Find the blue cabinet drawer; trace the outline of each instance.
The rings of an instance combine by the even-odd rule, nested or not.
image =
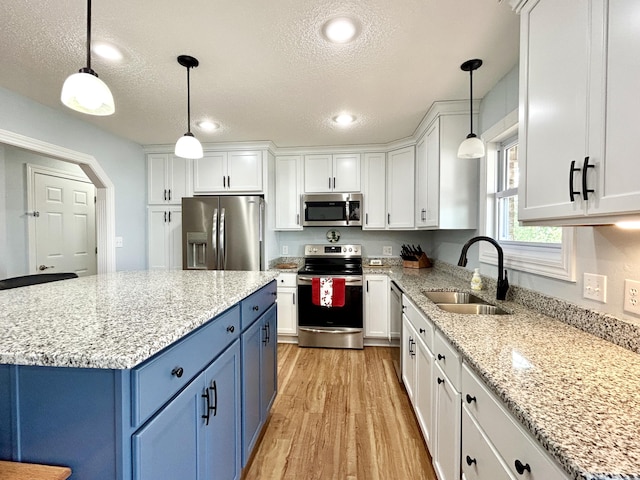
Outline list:
[[[192,333],[132,370],[132,421],[134,427],[139,425],[164,404],[176,393],[184,387],[230,344],[240,335],[240,312],[237,305]]]
[[[262,288],[245,299],[241,303],[242,314],[241,325],[243,331],[249,326],[269,308],[275,301],[277,293],[277,284],[274,280]]]

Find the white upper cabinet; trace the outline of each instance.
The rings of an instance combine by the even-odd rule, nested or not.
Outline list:
[[[629,160],[628,140],[640,137],[640,124],[636,120],[640,99],[635,92],[640,81],[640,64],[632,59],[640,58],[640,30],[628,21],[640,14],[637,0],[575,2],[571,0],[530,0],[521,8],[520,156],[519,219],[528,224],[590,224],[611,223],[631,214],[640,214],[640,163]]]
[[[386,220],[388,229],[412,229],[414,226],[414,192],[415,158],[415,148],[411,146],[392,151],[388,153],[387,164],[387,188],[386,192],[387,202],[387,216]]]
[[[298,155],[292,155],[288,156],[278,156],[275,160],[275,216],[276,230],[302,230],[302,224],[300,214],[300,210],[301,206],[300,197],[302,186],[302,157]]]
[[[182,197],[191,195],[191,190],[190,161],[170,154],[149,154],[147,157],[147,175],[148,183],[147,187],[148,199],[148,204],[181,204]]]
[[[477,229],[478,219],[478,204],[479,164],[478,160],[458,159],[457,150],[460,143],[467,136],[468,122],[468,115],[452,114],[443,114],[436,117],[416,145],[416,187],[415,226],[420,229]]]
[[[304,156],[304,189],[306,193],[344,192],[349,193],[360,192],[361,188],[360,182],[361,180],[361,154],[315,154]]]
[[[193,160],[193,189],[194,193],[263,192],[263,151],[232,151],[230,152],[205,152],[203,158]]]
[[[384,230],[386,223],[386,153],[366,153],[364,159],[362,173],[362,187],[364,207],[364,215],[362,218],[362,230]]]

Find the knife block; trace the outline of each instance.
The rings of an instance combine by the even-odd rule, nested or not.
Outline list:
[[[423,268],[428,268],[432,266],[432,265],[425,253],[422,253],[420,257],[416,257],[416,260],[403,260],[403,267],[406,268],[418,269]]]

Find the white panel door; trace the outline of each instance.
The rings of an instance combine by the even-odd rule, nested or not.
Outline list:
[[[96,274],[97,268],[96,258],[95,215],[95,188],[91,183],[38,173],[34,173],[35,209],[40,214],[35,219],[36,273],[51,273],[74,272],[80,276]]]
[[[302,164],[300,156],[280,156],[276,158],[275,201],[276,230],[302,230],[302,223],[300,217],[300,194],[302,174]]]
[[[414,227],[414,173],[414,168],[415,158],[414,147],[408,147],[389,152],[387,162],[387,228],[392,229],[406,229]]]
[[[386,154],[382,153],[369,153],[365,155],[363,167],[363,180],[362,185],[364,206],[363,230],[384,230],[386,222]]]
[[[169,190],[167,198],[168,203],[180,205],[182,197],[191,196],[191,189],[190,160],[183,158],[173,156],[170,161],[168,169],[169,177]]]
[[[210,193],[221,192],[225,190],[227,181],[227,172],[226,168],[227,160],[227,152],[205,152],[202,158],[193,160],[193,189],[194,193]]]
[[[417,419],[430,453],[434,454],[433,443],[433,391],[434,385],[433,376],[434,356],[420,337],[416,343],[416,372],[415,401],[414,405]]]
[[[167,236],[169,237],[168,269],[182,269],[182,224],[181,207],[170,207],[168,210]]]
[[[389,320],[390,316],[389,305],[389,277],[386,275],[365,275],[364,279],[365,283],[364,304],[364,317],[365,337],[385,338],[389,338]]]
[[[306,155],[304,159],[304,187],[305,193],[322,193],[332,191],[333,187],[332,155]]]
[[[229,152],[227,162],[227,190],[235,192],[259,192],[263,190],[262,165],[262,151],[241,151],[239,152]]]
[[[333,191],[351,193],[361,191],[361,154],[337,154],[333,156]]]
[[[168,211],[166,207],[161,206],[157,207],[148,207],[148,269],[169,269],[169,251],[170,239],[167,233]]]
[[[147,156],[147,175],[148,183],[147,187],[148,199],[148,203],[155,204],[165,203],[168,198],[168,172],[167,165],[169,156],[166,154],[153,154]]]
[[[455,389],[438,364],[433,364],[433,370],[434,374],[433,387],[435,391],[434,397],[435,401],[434,432],[433,446],[435,451],[433,458],[435,471],[440,480],[457,480],[460,476],[461,422],[461,395]]]

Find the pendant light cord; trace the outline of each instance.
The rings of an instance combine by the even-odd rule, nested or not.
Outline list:
[[[190,129],[190,68],[191,67],[187,66],[187,94],[188,98],[187,107],[187,113],[188,127],[187,132],[191,134]]]
[[[470,134],[474,133],[473,132],[473,101],[472,97],[473,91],[473,70],[470,70],[470,122]]]
[[[87,9],[87,67],[90,71],[91,67],[91,49],[90,51],[91,45],[91,0],[88,0],[87,3],[88,4]]]

